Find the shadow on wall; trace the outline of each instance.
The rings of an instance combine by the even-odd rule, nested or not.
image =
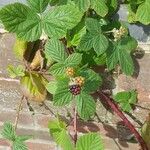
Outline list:
[[[127,23],[128,27],[129,27],[130,35],[136,39],[140,42],[150,42],[150,26],[148,25],[144,25],[140,23],[135,24],[131,24]],[[118,13],[114,16],[114,20],[119,19],[119,20],[127,22],[128,10],[126,6],[125,5],[121,5],[121,6],[118,11]]]

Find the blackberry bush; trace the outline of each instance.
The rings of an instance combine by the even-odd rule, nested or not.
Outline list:
[[[88,133],[78,138],[77,123],[77,119],[81,119],[87,121],[92,120],[96,112],[96,102],[92,94],[97,95],[102,103],[106,103],[123,121],[126,126],[131,130],[143,150],[148,150],[147,143],[147,137],[145,138],[146,131],[149,126],[145,125],[141,135],[126,117],[125,114],[130,112],[137,101],[137,93],[135,89],[128,91],[124,91],[114,94],[111,88],[109,90],[110,96],[104,92],[105,78],[107,74],[111,75],[113,79],[116,70],[119,74],[121,72],[128,76],[132,76],[135,72],[135,68],[132,55],[135,53],[138,43],[134,38],[130,36],[126,23],[114,19],[113,15],[117,12],[119,4],[117,0],[26,0],[27,4],[17,3],[10,4],[0,9],[0,19],[7,31],[16,34],[16,42],[14,48],[16,59],[22,60],[23,66],[8,66],[8,72],[12,78],[19,77],[23,95],[20,102],[17,113],[16,121],[14,125],[8,123],[4,124],[4,128],[2,133],[3,137],[9,140],[13,146],[13,150],[28,150],[24,142],[30,137],[21,137],[16,134],[17,126],[23,100],[28,100],[28,104],[32,100],[44,104],[47,99],[47,93],[51,94],[53,98],[52,103],[58,107],[68,105],[72,107],[74,112],[73,116],[73,121],[74,135],[72,136],[67,130],[68,124],[64,123],[59,116],[55,121],[50,121],[48,127],[52,136],[58,145],[64,150],[104,150],[103,143],[99,133]],[[140,21],[146,24],[150,23],[148,15],[150,3],[150,0],[137,0],[134,2],[131,0],[124,1],[135,7],[130,10],[136,21]],[[94,68],[99,68],[98,71]]]

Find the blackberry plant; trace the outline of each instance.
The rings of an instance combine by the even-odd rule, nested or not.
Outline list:
[[[8,68],[8,72],[12,78],[19,77],[23,96],[21,100],[17,113],[16,122],[14,125],[10,124],[4,124],[3,136],[14,143],[18,143],[12,148],[15,150],[26,150],[27,148],[23,142],[29,138],[18,137],[16,134],[16,130],[19,117],[20,109],[23,100],[32,100],[43,104],[47,98],[48,93],[54,97],[52,101],[55,106],[62,107],[71,103],[74,111],[73,121],[74,133],[72,136],[67,129],[67,124],[60,119],[59,114],[56,120],[50,121],[48,127],[52,136],[55,140],[57,144],[61,146],[63,150],[103,150],[104,148],[102,140],[98,133],[91,133],[78,137],[77,125],[77,119],[81,119],[87,121],[92,119],[96,112],[96,102],[93,96],[95,93],[99,96],[100,100],[108,104],[111,109],[122,119],[124,123],[131,131],[135,136],[143,150],[148,150],[146,143],[140,134],[126,117],[124,113],[132,111],[132,106],[137,102],[137,93],[135,89],[128,91],[123,91],[115,95],[112,93],[112,89],[110,89],[111,95],[107,95],[104,91],[103,87],[106,84],[104,78],[108,73],[114,77],[115,72],[122,73],[128,76],[132,76],[135,72],[135,68],[132,56],[136,50],[138,43],[134,38],[130,36],[126,23],[118,20],[114,20],[113,16],[117,11],[119,4],[117,0],[26,0],[27,4],[17,3],[10,4],[0,9],[0,18],[6,30],[16,35],[16,42],[14,45],[14,51],[16,58],[22,61],[24,65],[18,67],[10,65]],[[142,17],[142,13],[139,17],[141,7],[149,7],[148,0],[144,2],[137,12],[138,19]],[[142,19],[142,23],[149,24],[148,19]],[[100,68],[99,73],[95,68]],[[9,134],[13,136],[13,138],[9,136]],[[48,78],[49,75],[51,79]]]

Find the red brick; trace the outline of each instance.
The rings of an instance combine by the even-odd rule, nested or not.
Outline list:
[[[21,113],[19,117],[19,121],[18,124],[21,125],[27,126],[30,127],[31,125],[31,128],[34,124],[34,119],[32,115],[30,114],[32,113]],[[13,123],[14,123],[16,116],[16,111],[2,111],[0,114],[0,122],[4,122],[9,121]]]
[[[49,130],[45,131],[37,129],[36,130],[36,126],[35,129],[28,129],[18,128],[17,130],[17,134],[22,135],[31,135],[33,139],[39,139],[49,141],[53,140],[52,139],[48,131]]]
[[[36,122],[38,127],[41,128],[48,128],[48,122],[53,119],[55,119],[49,116],[51,115],[35,115]]]
[[[0,139],[0,146],[10,146],[9,142],[8,141],[4,139]]]
[[[55,150],[56,149],[56,145],[53,143],[46,144],[42,143],[35,143],[27,142],[27,147],[28,145],[29,150]]]

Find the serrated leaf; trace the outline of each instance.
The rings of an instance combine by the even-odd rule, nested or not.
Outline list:
[[[68,126],[63,122],[59,120],[53,120],[55,121],[50,121],[49,123],[49,127],[50,133],[58,145],[61,146],[62,149],[65,150],[74,150],[74,146],[69,135],[66,130],[66,126]]]
[[[109,70],[111,70],[115,68],[118,63],[120,65],[123,72],[127,75],[133,75],[134,71],[134,65],[131,55],[132,50],[134,50],[137,46],[137,42],[133,39],[129,37],[124,37],[124,38],[119,41],[120,42],[114,43],[112,50],[110,47],[107,51],[107,66]]]
[[[128,51],[130,53],[133,51],[135,51],[138,45],[138,42],[132,37],[128,36],[124,38],[119,42],[119,45],[120,49]]]
[[[59,76],[65,73],[66,66],[64,65],[66,64],[61,63],[57,63],[53,65],[49,70],[50,73],[55,76],[55,75]]]
[[[90,51],[88,50],[92,49],[93,45],[93,36],[89,33],[85,33],[87,34],[83,35],[83,37],[82,37],[79,45],[78,48],[80,51]]]
[[[68,2],[68,0],[50,0],[50,4],[51,6],[55,6],[66,5]]]
[[[67,45],[68,47],[73,46],[78,46],[81,40],[82,36],[86,33],[86,29],[84,20],[81,20],[81,22],[78,22],[80,23],[76,26],[70,31],[68,31],[67,38]]]
[[[80,137],[77,142],[76,149],[77,150],[104,150],[104,148],[102,140],[99,134],[95,133],[89,133],[87,134],[86,134]]]
[[[79,9],[83,12],[87,11],[90,6],[90,0],[74,0],[75,4],[79,7]]]
[[[102,80],[99,74],[95,73],[94,71],[90,69],[85,69],[87,70],[81,70],[81,72],[79,74],[83,77],[85,78],[85,83],[83,89],[83,90],[88,93],[92,93],[99,89],[100,85],[101,87],[102,81]]]
[[[128,112],[130,112],[132,110],[132,106],[131,105],[135,104],[137,101],[137,94],[135,90],[130,90],[132,91],[126,92],[127,91],[117,93],[114,97],[115,101],[119,103],[123,111]]]
[[[108,39],[103,34],[102,32],[101,34],[101,26],[97,20],[96,19],[88,18],[86,21],[86,26],[89,32],[88,32],[82,37],[79,45],[78,48],[81,51],[88,51],[92,49],[93,47],[94,49],[98,56],[99,55],[100,55],[106,51],[109,45]]]
[[[39,16],[28,7],[26,5],[19,3],[15,3],[13,4],[7,5],[0,10],[0,18],[2,21],[7,31],[8,30],[10,32],[16,33],[18,37],[19,38],[26,41],[34,41],[40,38],[40,37],[42,33],[42,29],[41,20]]]
[[[11,141],[14,141],[16,137],[16,134],[14,128],[12,124],[8,122],[5,122],[3,126],[3,129],[1,135],[2,133],[3,138],[7,139]]]
[[[32,138],[32,136],[21,135],[16,137],[16,141],[20,142],[24,142]]]
[[[15,67],[11,65],[9,65],[7,69],[8,72],[10,77],[13,78],[19,77],[23,77],[25,75],[23,66],[19,65],[20,66]]]
[[[52,94],[55,94],[57,89],[57,82],[56,81],[52,81],[48,83],[46,87],[47,91]]]
[[[116,49],[116,47],[111,47],[113,48],[109,47],[109,49],[107,51],[107,68],[110,70],[114,69],[117,65],[119,61],[118,52]]]
[[[48,5],[50,0],[27,0],[28,3],[30,7],[34,10],[36,11],[34,12],[40,13],[44,12],[46,9]]]
[[[59,6],[52,9],[49,12],[44,18],[44,30],[46,34],[52,38],[59,38],[57,39],[64,37],[67,32],[68,29],[71,29],[77,25],[80,21],[82,17],[82,14],[74,4],[69,4],[67,5]]]
[[[98,56],[104,53],[107,49],[109,45],[108,39],[102,34],[100,34],[96,36],[95,35],[93,43],[93,47],[95,51]]]
[[[66,62],[64,62],[66,66],[71,67],[72,67],[76,66],[80,64],[82,60],[82,54],[78,53],[74,53],[70,55],[69,56],[65,61]]]
[[[64,62],[67,57],[67,53],[65,52],[65,48],[63,44],[57,39],[51,39],[46,43],[45,50],[45,54],[47,59],[51,60],[51,59],[57,62]]]
[[[128,6],[128,21],[129,23],[133,23],[137,21],[136,18],[137,5],[135,4],[129,3],[131,4],[126,5]]]
[[[13,143],[13,147],[12,145],[13,149],[14,150],[28,150],[27,145],[26,147],[25,143],[17,141],[16,141],[14,142]]]
[[[63,106],[70,103],[71,100],[72,102],[73,96],[69,90],[69,79],[63,79],[62,81],[58,81],[57,88],[55,94],[53,95],[53,99],[54,105],[59,106]]]
[[[146,25],[150,24],[150,14],[149,16],[150,12],[150,0],[145,0],[145,2],[140,5],[137,10],[136,15],[136,19],[142,23]]]
[[[119,56],[119,63],[123,72],[127,75],[133,75],[134,71],[134,64],[132,58],[129,53],[128,54],[125,50],[121,50],[118,52]]]
[[[96,109],[96,105],[94,100],[89,94],[82,92],[81,94],[76,97],[77,103],[77,110],[80,117],[81,118],[85,120],[89,120],[95,113]]]
[[[98,21],[98,20],[91,18],[87,18],[86,21],[86,27],[89,32],[94,33],[101,33],[101,26],[99,22]]]
[[[106,53],[104,53],[99,56],[95,56],[93,57],[94,61],[97,65],[105,65],[106,63],[107,56]]]
[[[106,16],[107,12],[108,14],[108,8],[105,2],[105,0],[93,0],[95,1],[91,1],[91,8],[94,9],[97,13],[99,15],[103,17]]]
[[[107,3],[109,10],[109,14],[111,14],[115,12],[117,10],[119,2],[117,1],[119,0],[109,0]]]

